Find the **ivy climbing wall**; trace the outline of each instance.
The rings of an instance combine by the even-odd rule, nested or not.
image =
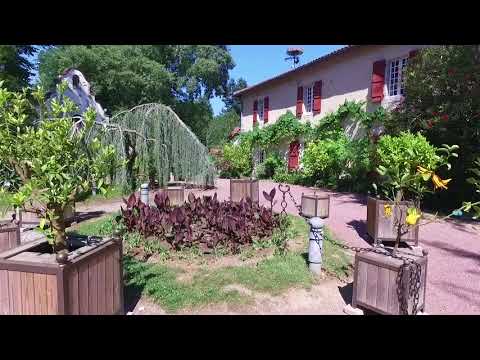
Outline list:
[[[215,168],[209,157],[207,148],[201,143],[195,135],[183,122],[172,109],[161,104],[143,104],[127,111],[119,113],[109,120],[106,142],[115,146],[119,160],[124,162],[123,166],[116,167],[112,172],[112,183],[122,186],[125,191],[136,190],[141,183],[158,181],[159,186],[165,186],[170,178],[170,174],[174,174],[175,180],[179,180],[199,186],[214,186]]]

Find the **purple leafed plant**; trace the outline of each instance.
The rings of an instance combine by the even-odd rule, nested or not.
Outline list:
[[[247,198],[237,203],[227,201],[219,202],[216,192],[213,196],[195,197],[193,193],[188,194],[188,201],[178,207],[171,207],[167,193],[157,193],[154,198],[155,206],[147,206],[134,194],[124,201],[126,208],[121,208],[122,220],[128,232],[137,231],[145,237],[155,236],[160,240],[165,240],[175,249],[197,245],[205,252],[210,252],[216,245],[223,245],[235,253],[244,245],[251,244],[254,238],[261,239],[271,236],[272,232],[279,224],[279,215],[273,213],[273,202],[275,195],[275,188],[268,193],[264,192],[265,199],[270,202],[270,210]]]

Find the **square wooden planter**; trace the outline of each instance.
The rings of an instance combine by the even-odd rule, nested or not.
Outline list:
[[[86,315],[101,314],[105,315],[120,314],[124,313],[123,300],[122,245],[120,240],[112,238],[99,238],[88,243],[74,239],[70,242],[80,247],[69,253],[67,264],[59,264],[56,260],[56,256],[47,250],[50,246],[45,239],[35,241],[4,252],[0,253],[0,315]]]
[[[160,192],[165,192],[168,196],[170,203],[171,206],[180,206],[184,204],[184,196],[185,190],[184,186],[170,186],[168,187],[160,190]]]
[[[9,221],[7,222],[0,222],[0,252],[2,252],[11,249],[20,245],[21,239],[20,231],[20,227],[14,223]]]
[[[400,315],[400,308],[397,290],[397,277],[399,269],[403,262],[402,260],[371,252],[359,252],[355,256],[353,291],[352,306],[365,308],[381,314],[392,315]],[[425,311],[426,275],[427,277],[427,256],[422,257],[406,254],[401,255],[412,258],[419,262],[422,269],[420,278],[421,280],[417,310]],[[406,271],[402,278],[401,285],[404,289],[408,289],[409,271]],[[413,298],[408,298],[408,313],[412,314]]]
[[[413,206],[413,203],[405,201],[400,203],[394,207],[393,202],[381,200],[372,197],[368,197],[367,204],[367,232],[373,239],[376,245],[385,241],[396,241],[396,230],[394,227],[394,220],[399,216],[397,207],[402,208],[403,215],[401,221],[405,222],[406,212],[406,208]],[[402,241],[408,243],[413,243],[418,247],[419,239],[419,227],[415,227],[406,234],[402,236]],[[393,214],[387,218],[384,214],[384,205],[391,205],[393,209]]]
[[[235,202],[239,202],[243,199],[245,199],[248,197],[254,202],[259,202],[259,184],[258,180],[248,179],[230,179],[230,201]]]

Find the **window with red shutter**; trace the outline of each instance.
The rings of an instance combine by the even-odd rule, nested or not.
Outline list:
[[[385,59],[380,61],[373,62],[372,80],[371,87],[371,98],[373,103],[381,102],[384,96],[384,91],[385,73],[386,63]]]
[[[296,110],[296,114],[297,118],[301,118],[303,111],[303,87],[298,87],[297,90],[297,95]]]
[[[299,165],[299,163],[300,145],[298,141],[293,141],[295,142],[290,143],[289,149],[288,160],[288,168],[289,170],[293,170],[298,169]]]
[[[313,88],[313,115],[315,115],[321,113],[321,100],[322,86],[322,82],[321,80],[315,82]]]
[[[416,49],[409,52],[409,58],[413,58],[414,57],[418,54],[419,51],[420,50]]]
[[[253,126],[257,125],[257,114],[258,106],[258,102],[256,99],[253,104]]]
[[[264,124],[268,122],[269,104],[269,98],[267,95],[264,99],[264,105],[263,103],[264,108],[263,112],[264,112],[263,116]]]

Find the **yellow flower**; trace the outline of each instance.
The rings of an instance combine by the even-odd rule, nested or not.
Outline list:
[[[439,188],[448,189],[446,185],[452,180],[450,179],[448,179],[442,180],[438,175],[434,174],[433,173],[432,180],[434,184],[434,188],[437,189]]]
[[[431,172],[431,171],[427,169],[420,166],[417,166],[417,171],[421,173],[422,174],[430,174]]]
[[[420,217],[421,217],[421,212],[419,211],[415,208],[408,208],[407,211],[406,223],[409,225],[415,225]]]
[[[392,209],[391,205],[384,205],[384,213],[385,217],[389,218],[390,216],[391,218],[392,213]]]

